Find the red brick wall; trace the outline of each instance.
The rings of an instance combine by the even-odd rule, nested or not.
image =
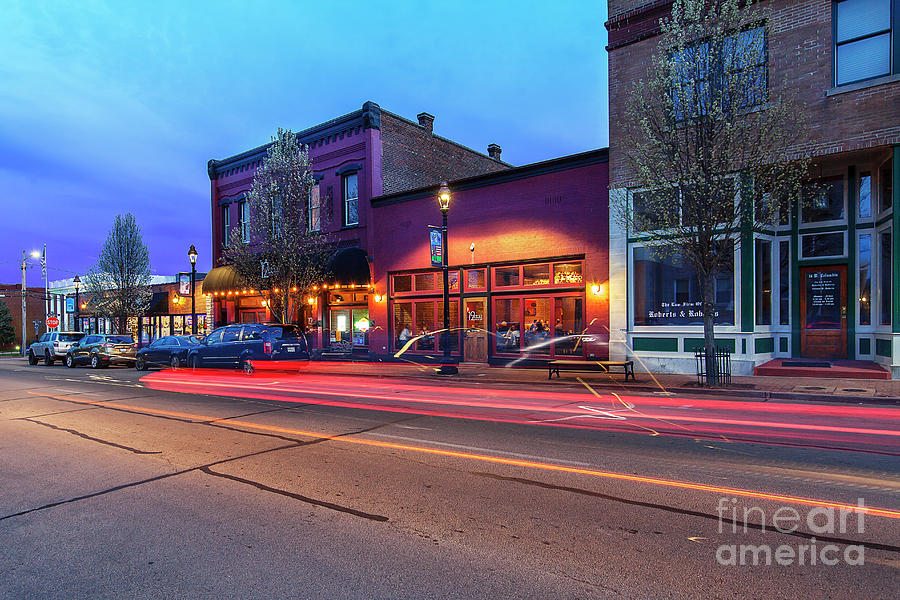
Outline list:
[[[44,288],[28,288],[26,292],[26,346],[35,340],[33,320],[41,320],[41,324],[38,335],[42,335],[45,331],[43,324],[45,316]],[[14,350],[15,346],[21,344],[22,329],[21,316],[21,285],[0,285],[0,293],[5,297],[0,297],[0,301],[6,304],[12,316],[12,321],[16,334],[16,341],[12,344],[0,346],[0,351]]]
[[[808,133],[798,144],[797,149],[818,156],[900,143],[900,81],[829,96],[825,93],[832,89],[832,0],[775,0],[761,4],[772,9],[769,21],[770,91],[774,96],[785,90],[796,94],[807,108],[810,126]],[[628,174],[618,147],[624,116],[625,101],[632,82],[646,75],[646,67],[659,42],[658,36],[611,49],[609,54],[610,104],[610,179],[614,188],[637,184]],[[613,39],[617,16],[642,6],[656,6],[656,2],[618,0],[609,2],[610,26],[610,43]],[[636,30],[648,26],[639,24],[641,16],[631,15],[629,26]],[[650,20],[657,19],[653,10],[643,13],[643,17]]]
[[[437,184],[442,180],[452,180],[508,169],[508,165],[436,135],[422,127],[383,110],[381,123],[382,139],[383,194],[387,194]]]

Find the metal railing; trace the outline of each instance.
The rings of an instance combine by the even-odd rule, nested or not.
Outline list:
[[[708,373],[707,368],[708,362],[705,348],[695,349],[695,357],[697,368],[698,385],[704,386],[727,386],[731,384],[731,370],[730,353],[727,349],[721,348],[716,348],[712,362],[713,372]]]

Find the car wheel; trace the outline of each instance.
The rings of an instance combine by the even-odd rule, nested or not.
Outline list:
[[[90,364],[91,368],[95,369],[99,369],[101,366],[100,358],[97,354],[93,354],[90,359]]]
[[[147,365],[143,357],[137,357],[135,361],[135,369],[139,371],[144,371],[147,369]]]
[[[29,364],[33,366],[38,364],[39,360],[38,359],[30,349],[28,352],[28,360]]]
[[[45,351],[44,360],[45,367],[46,366],[51,366],[54,364],[54,360],[49,352],[50,351]]]
[[[181,367],[181,362],[180,358],[176,355],[173,355],[170,360],[170,365],[173,369],[177,369]]]
[[[73,356],[68,354],[65,360],[65,363],[68,368],[75,368],[76,364]]]
[[[254,373],[254,368],[251,362],[245,359],[242,359],[240,365],[241,368],[245,374],[250,375]]]

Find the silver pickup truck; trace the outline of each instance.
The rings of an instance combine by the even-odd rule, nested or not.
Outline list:
[[[54,331],[43,334],[39,340],[35,342],[28,348],[27,357],[30,365],[36,365],[39,361],[43,359],[45,365],[51,366],[57,358],[63,360],[72,344],[82,339],[86,334],[79,332],[58,332]]]

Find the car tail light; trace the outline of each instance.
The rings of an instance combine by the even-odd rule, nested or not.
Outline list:
[[[263,349],[265,354],[271,354],[272,352],[272,346],[271,342],[264,342]]]

